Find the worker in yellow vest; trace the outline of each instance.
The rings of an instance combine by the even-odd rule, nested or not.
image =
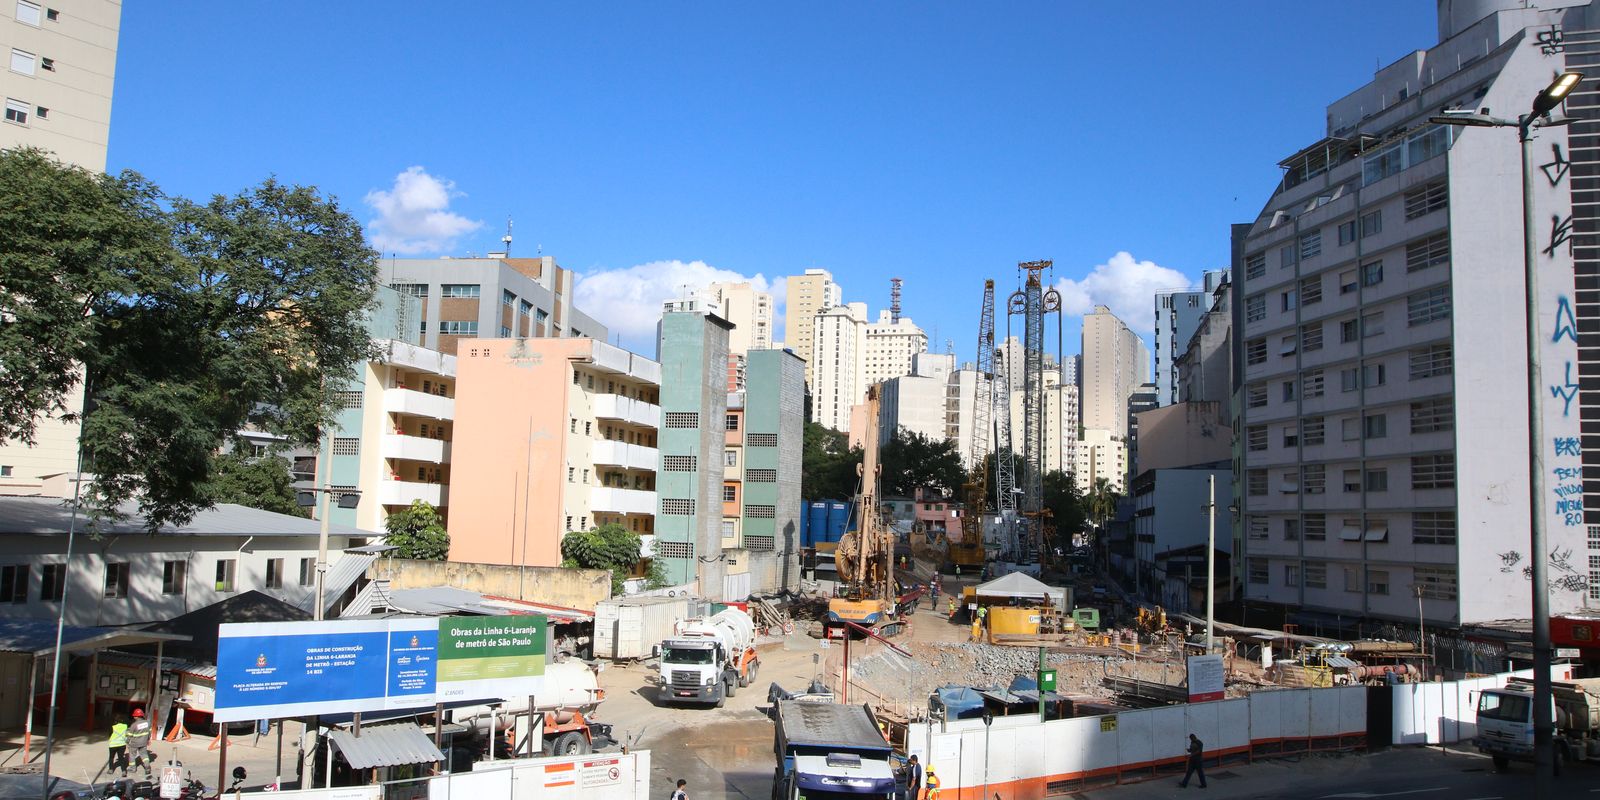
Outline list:
[[[934,767],[930,764],[926,770],[925,784],[926,788],[925,800],[938,800],[940,788],[940,780],[937,775]]]

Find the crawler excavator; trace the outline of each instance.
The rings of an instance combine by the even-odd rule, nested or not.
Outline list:
[[[900,595],[894,573],[894,553],[895,538],[880,509],[879,478],[879,412],[881,397],[879,385],[867,389],[862,463],[858,468],[860,479],[856,502],[858,523],[855,529],[847,531],[838,543],[835,556],[840,582],[835,595],[829,602],[825,635],[833,639],[852,634],[845,621],[861,626],[881,636],[895,635],[902,630]]]

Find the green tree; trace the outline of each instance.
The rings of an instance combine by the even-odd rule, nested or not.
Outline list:
[[[816,422],[807,422],[804,427],[802,461],[802,497],[807,500],[837,499],[846,500],[854,496],[858,485],[857,469],[863,458],[862,449],[849,447],[847,435]]]
[[[1085,504],[1077,489],[1075,480],[1070,474],[1059,470],[1046,473],[1043,477],[1044,506],[1052,512],[1052,518],[1057,534],[1057,544],[1066,548],[1070,543],[1072,534],[1083,530],[1086,521]]]
[[[617,596],[622,593],[625,581],[641,558],[641,537],[616,523],[608,523],[586,531],[568,531],[562,539],[561,546],[564,567],[609,570],[612,576],[612,593]],[[656,588],[664,584],[663,573],[653,560],[648,586]]]
[[[407,508],[389,515],[385,521],[387,533],[384,543],[399,548],[392,554],[397,558],[420,560],[443,560],[447,559],[450,542],[449,535],[434,506],[420,500],[416,500]]]
[[[954,496],[966,479],[955,442],[947,440],[937,440],[901,427],[881,449],[881,485],[884,496],[913,496],[918,489],[925,489],[943,496]]]
[[[298,506],[290,462],[277,454],[251,458],[235,451],[216,457],[206,496],[210,503],[231,503],[283,514],[308,517],[306,510]]]
[[[314,444],[336,411],[331,388],[373,354],[363,318],[376,287],[376,253],[366,246],[357,221],[311,187],[286,186],[270,179],[234,196],[215,196],[204,204],[165,195],[135,172],[103,177],[57,163],[37,150],[0,151],[0,308],[0,439],[30,441],[38,415],[71,416],[66,400],[82,372],[87,397],[80,441],[85,471],[95,476],[84,498],[93,515],[117,517],[123,503],[136,502],[150,529],[183,523],[212,502],[207,492],[225,445],[245,428],[281,436],[289,446]]]

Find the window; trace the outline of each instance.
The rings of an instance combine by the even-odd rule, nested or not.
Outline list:
[[[1300,519],[1293,517],[1283,519],[1283,538],[1287,541],[1298,541],[1300,538]]]
[[[162,591],[163,595],[183,595],[185,591],[187,561],[165,561],[163,565]]]
[[[513,331],[509,326],[501,325],[499,329],[498,337],[503,338],[511,338],[513,335]]]
[[[725,431],[739,431],[739,416],[734,414],[727,414],[725,417]]]
[[[1269,537],[1268,530],[1269,519],[1262,517],[1251,517],[1249,521],[1247,533],[1248,538],[1254,540],[1264,540]]]
[[[1340,337],[1341,343],[1349,343],[1357,341],[1359,337],[1359,322],[1355,319],[1344,320],[1340,324]]]
[[[658,539],[656,543],[657,555],[663,558],[692,559],[694,555],[694,547],[692,542],[662,541]]]
[[[35,109],[36,116],[40,119],[44,119],[48,118],[49,108],[42,106],[37,106]]]
[[[732,485],[724,485],[722,496],[723,502],[737,502],[737,487]]]
[[[231,592],[235,590],[235,583],[237,559],[218,559],[216,564],[215,577],[215,590],[219,592]]]
[[[1259,252],[1247,256],[1245,260],[1245,274],[1246,280],[1258,279],[1264,277],[1266,268],[1265,263],[1265,254]]]
[[[694,515],[695,501],[692,499],[668,498],[662,498],[661,503],[662,513],[666,515],[685,516]]]
[[[1307,400],[1322,397],[1325,390],[1324,372],[1319,369],[1303,372],[1301,376],[1301,388],[1302,398]]]
[[[1382,228],[1382,224],[1381,209],[1362,215],[1359,219],[1359,236],[1363,239],[1381,232]]]
[[[1360,268],[1361,276],[1361,284],[1365,287],[1372,287],[1377,285],[1383,281],[1383,265],[1381,260],[1363,263]]]
[[[695,470],[697,458],[696,456],[673,455],[662,455],[662,467],[664,471],[681,472],[691,472]]]
[[[1263,585],[1268,584],[1268,564],[1266,559],[1262,558],[1247,558],[1248,583]]]
[[[1453,367],[1453,353],[1451,344],[1438,344],[1410,351],[1409,360],[1410,379],[1414,380],[1451,374]]]
[[[428,297],[428,284],[402,283],[390,284],[390,288],[402,294],[420,298],[424,298]]]
[[[37,63],[35,55],[26,51],[13,48],[11,52],[10,67],[12,71],[27,75],[34,75]]]
[[[1257,294],[1246,298],[1245,305],[1246,316],[1247,322],[1256,322],[1265,319],[1266,313],[1266,303],[1264,294]]]
[[[1413,567],[1413,577],[1421,598],[1454,601],[1458,595],[1456,570],[1452,568],[1442,567],[1419,567]]]
[[[1301,420],[1301,431],[1302,441],[1305,446],[1316,446],[1324,444],[1325,438],[1325,418],[1320,416],[1308,417]]]
[[[1414,403],[1410,404],[1410,429],[1413,434],[1449,431],[1453,429],[1453,410],[1449,398],[1443,398]]]
[[[0,465],[0,477],[13,477],[13,465]]]
[[[1365,473],[1365,490],[1368,492],[1382,492],[1387,491],[1388,486],[1387,475],[1387,469],[1368,469]]]
[[[1356,225],[1356,221],[1352,220],[1340,224],[1338,227],[1338,241],[1341,246],[1349,244],[1355,241]]]
[[[17,0],[15,18],[20,22],[37,27],[41,24],[41,7],[35,3],[24,0]]]
[[[1298,306],[1298,295],[1296,289],[1291,289],[1281,293],[1280,298],[1282,311],[1287,312],[1295,310]]]
[[[778,435],[774,433],[748,433],[746,437],[746,443],[748,446],[761,447],[778,447]]]
[[[26,125],[30,108],[29,104],[7,98],[6,102],[5,113],[5,120],[13,123]]]
[[[1404,142],[1397,141],[1392,144],[1367,154],[1363,157],[1363,186],[1368,185],[1397,173],[1404,169]]]
[[[331,454],[339,456],[352,456],[359,455],[360,451],[360,438],[339,438],[337,437],[332,439],[331,446]]]
[[[266,587],[273,589],[281,589],[283,584],[284,559],[280,558],[267,559],[266,568]]]
[[[1325,465],[1320,464],[1302,465],[1301,470],[1302,484],[1306,494],[1324,494],[1326,485],[1326,472]]]
[[[1288,587],[1300,587],[1300,568],[1296,565],[1284,565],[1284,585]]]
[[[1281,396],[1283,402],[1293,402],[1295,398],[1295,381],[1284,381],[1281,385]]]
[[[1264,451],[1268,449],[1268,431],[1266,426],[1252,426],[1246,429],[1246,442],[1248,451]]]
[[[1280,255],[1279,257],[1281,269],[1288,269],[1293,267],[1297,260],[1297,246],[1292,243],[1280,247]]]
[[[59,11],[52,8],[50,9],[46,9],[46,19],[53,22],[59,21]]]
[[[474,320],[441,320],[438,334],[445,335],[478,336],[478,322]]]
[[[1246,360],[1248,365],[1255,365],[1264,363],[1267,359],[1267,347],[1265,338],[1258,338],[1246,342]]]
[[[1363,314],[1361,318],[1361,336],[1364,338],[1369,338],[1377,336],[1384,332],[1383,313],[1380,311]]]
[[[775,518],[776,507],[772,505],[746,505],[744,509],[746,518],[765,519]]]
[[[1448,287],[1443,286],[1412,294],[1407,296],[1408,314],[1408,325],[1413,327],[1437,320],[1448,319],[1451,315],[1451,301]]]
[[[590,483],[590,469],[584,468],[581,472],[581,483],[588,484]]]
[[[1304,566],[1304,588],[1310,588],[1325,589],[1327,577],[1327,564],[1322,562],[1306,562]]]
[[[1445,489],[1456,487],[1454,454],[1436,454],[1410,457],[1412,489]]]
[[[1351,392],[1359,389],[1359,369],[1355,367],[1340,369],[1341,392]]]
[[[1300,343],[1301,352],[1309,352],[1320,350],[1323,345],[1323,327],[1321,322],[1316,322],[1303,325],[1299,327]]]
[[[1457,541],[1457,530],[1455,513],[1451,511],[1416,511],[1412,516],[1413,543],[1418,544],[1455,545]]]
[[[1452,131],[1448,125],[1434,125],[1421,132],[1407,138],[1407,167],[1414,166],[1448,151]]]
[[[124,598],[128,597],[129,581],[129,565],[125,562],[118,563],[106,563],[104,569],[103,596],[107,598]]]
[[[1346,567],[1343,569],[1344,577],[1345,591],[1350,592],[1359,592],[1361,588],[1359,567]]]
[[[745,473],[745,480],[749,482],[766,483],[772,483],[776,482],[777,476],[777,471],[773,469],[756,468],[758,469],[747,469]]]
[[[480,286],[476,284],[441,284],[441,296],[445,298],[480,298]]]
[[[1358,284],[1357,271],[1353,269],[1343,271],[1338,275],[1340,294],[1347,294],[1356,292],[1358,288]]]
[[[1247,494],[1255,496],[1267,495],[1268,480],[1268,475],[1266,470],[1248,470],[1246,479],[1247,487]]]
[[[502,290],[502,304],[507,307],[515,307],[517,300],[517,298],[515,294],[509,290]]]
[[[725,466],[730,467],[738,467],[738,450],[729,450],[725,450]]]
[[[1359,493],[1362,487],[1361,480],[1361,471],[1356,469],[1348,469],[1343,471],[1343,479],[1342,484],[1344,493]]]
[[[1299,255],[1302,260],[1320,255],[1322,247],[1321,233],[1319,229],[1299,236]]]
[[[26,565],[7,565],[0,568],[0,603],[22,604],[27,602],[30,567]]]
[[[1385,365],[1381,363],[1369,363],[1362,366],[1362,383],[1365,388],[1379,387],[1386,384],[1386,372]]]
[[[1301,305],[1308,306],[1320,302],[1322,293],[1321,284],[1321,275],[1301,279],[1299,286]]]
[[[300,559],[299,566],[299,585],[303,587],[308,587],[314,585],[316,572],[314,558],[307,557]]]
[[[1449,238],[1447,233],[1439,233],[1408,244],[1406,248],[1406,260],[1408,273],[1422,270],[1433,266],[1448,265],[1450,258]]]
[[[1291,425],[1283,428],[1282,433],[1282,447],[1291,449],[1298,447],[1299,443],[1298,429],[1298,425]]]
[[[1368,594],[1383,595],[1389,594],[1389,576],[1387,571],[1369,569],[1367,576],[1367,590]]]
[[[669,429],[694,429],[699,427],[699,412],[666,412],[664,416],[665,427]]]
[[[1321,513],[1305,514],[1302,529],[1304,539],[1308,541],[1322,541],[1326,539],[1326,515]]]
[[[1446,208],[1448,201],[1448,190],[1445,181],[1434,181],[1406,192],[1404,198],[1405,217],[1408,221],[1417,219],[1430,213]]]
[[[1363,421],[1365,438],[1370,439],[1385,438],[1387,433],[1386,428],[1386,415],[1382,413],[1365,415]]]
[[[1265,384],[1256,384],[1247,387],[1247,408],[1257,408],[1267,406],[1267,388]]]
[[[66,574],[66,564],[43,564],[41,570],[40,601],[45,602],[59,602],[63,599]]]

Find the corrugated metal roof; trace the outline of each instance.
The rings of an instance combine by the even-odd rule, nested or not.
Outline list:
[[[389,606],[416,613],[433,615],[461,613],[495,616],[530,614],[544,614],[559,622],[592,621],[594,614],[581,610],[497,596],[451,587],[427,587],[412,589],[392,589],[389,593]]]
[[[127,629],[67,627],[62,628],[62,649],[67,652],[86,652],[114,647],[177,641],[186,642],[191,637],[175,634],[146,632]],[[0,618],[0,652],[16,652],[44,655],[54,652],[58,627],[54,621]]]
[[[1338,655],[1329,655],[1325,657],[1325,662],[1328,667],[1340,669],[1353,669],[1360,666],[1357,662],[1347,657]]]
[[[103,664],[109,664],[138,669],[154,669],[158,658],[153,655],[134,654],[111,651],[102,651],[98,657],[98,663]],[[190,671],[193,665],[187,660],[170,657],[164,657],[161,661],[162,671]]]
[[[199,511],[187,526],[161,528],[160,535],[211,536],[319,536],[319,522],[297,516],[275,513],[233,504],[219,504],[213,508]],[[60,499],[36,497],[0,497],[0,534],[65,534],[71,523],[72,509],[70,503]],[[146,535],[145,520],[134,503],[127,503],[117,509],[127,518],[121,521],[103,520],[93,529],[100,535]],[[330,525],[330,534],[334,536],[367,538],[380,537],[382,533],[340,525]],[[78,532],[90,531],[88,522],[81,512],[76,523]]]
[[[323,610],[324,614],[333,607],[356,581],[365,574],[372,563],[379,556],[363,552],[354,552],[347,550],[329,568],[325,582],[324,598],[327,605]],[[312,593],[298,604],[300,608],[310,611],[315,604],[315,593]]]
[[[335,730],[330,732],[329,737],[351,766],[357,769],[431,763],[443,760],[443,755],[417,725],[410,723],[362,727],[359,738],[351,731]]]

